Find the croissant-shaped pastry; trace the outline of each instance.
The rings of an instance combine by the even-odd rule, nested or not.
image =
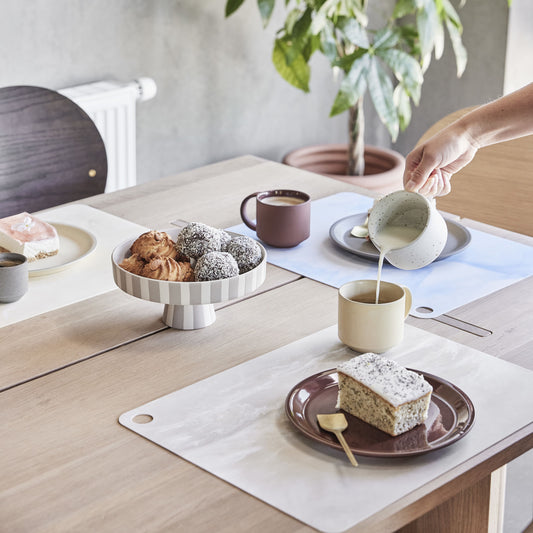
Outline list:
[[[174,242],[166,232],[162,232],[153,230],[143,234],[138,237],[131,247],[132,254],[137,254],[146,261],[149,261],[154,257],[158,256],[176,259],[177,255],[177,251]]]
[[[142,273],[145,263],[141,257],[137,254],[134,254],[129,257],[124,259],[119,266],[131,273],[138,275],[142,275]]]
[[[189,262],[178,262],[171,258],[158,256],[151,259],[143,268],[142,275],[149,278],[168,281],[194,281],[194,272]]]

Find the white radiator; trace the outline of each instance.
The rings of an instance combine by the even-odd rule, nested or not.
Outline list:
[[[102,137],[106,148],[108,164],[108,171],[107,182],[105,191],[109,192],[125,188],[136,184],[136,103],[148,100],[154,97],[156,93],[156,83],[150,78],[140,78],[129,83],[122,83],[111,81],[103,81],[57,90],[62,94],[75,102],[92,118]]]

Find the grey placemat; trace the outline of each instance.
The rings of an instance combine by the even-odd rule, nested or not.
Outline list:
[[[359,468],[353,468],[342,453],[304,437],[292,426],[284,412],[284,403],[289,390],[304,378],[333,367],[355,354],[340,343],[334,326],[139,407],[120,416],[120,424],[316,529],[332,533],[346,530],[423,485],[438,477],[531,422],[533,397],[533,372],[408,325],[404,342],[386,354],[404,365],[434,374],[460,387],[473,401],[476,412],[474,427],[463,439],[446,448],[411,458],[387,459],[359,457]],[[133,420],[141,414],[150,415],[154,419],[144,425]]]

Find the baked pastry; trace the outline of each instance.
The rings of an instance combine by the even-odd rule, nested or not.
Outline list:
[[[194,272],[189,262],[178,262],[169,257],[162,257],[158,256],[153,258],[147,263],[143,267],[141,275],[153,279],[168,281],[194,281]]]
[[[197,260],[194,271],[196,281],[209,281],[237,276],[239,273],[239,269],[236,261],[233,256],[226,252],[220,252],[217,251],[204,254]]]
[[[145,262],[136,252],[129,257],[124,259],[119,265],[119,266],[128,271],[134,274],[138,275],[142,275],[142,271],[145,265]]]
[[[246,236],[237,236],[230,240],[226,248],[227,252],[231,254],[235,259],[239,268],[239,273],[242,274],[249,271],[258,266],[262,258],[261,250],[257,242],[251,238]]]
[[[220,251],[221,243],[221,231],[202,223],[191,222],[181,230],[176,239],[176,248],[178,253],[183,255],[190,259],[197,259],[206,254],[215,251]]]
[[[154,257],[158,256],[176,259],[177,253],[174,241],[170,237],[166,232],[152,230],[139,236],[132,245],[131,250],[132,254],[136,254],[146,261],[150,261]]]
[[[56,229],[51,225],[26,212],[0,219],[0,247],[10,252],[24,254],[29,262],[58,254],[59,249],[59,238]]]
[[[367,353],[340,364],[337,369],[339,382],[338,407],[389,434],[395,436],[402,434],[424,422],[427,418],[432,390],[431,385],[420,375],[403,367],[394,361],[373,353]]]

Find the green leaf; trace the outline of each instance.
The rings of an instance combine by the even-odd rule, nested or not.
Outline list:
[[[330,112],[330,116],[334,116],[347,110],[357,102],[359,98],[363,96],[367,88],[367,79],[370,57],[368,53],[364,53],[361,57],[354,62],[350,70],[343,80],[339,91]]]
[[[300,17],[301,16],[301,12],[299,9],[295,8],[288,12],[284,25],[284,29],[287,34],[291,34],[293,31],[294,26],[296,22]]]
[[[397,0],[393,11],[392,18],[395,19],[401,18],[409,14],[415,13],[416,9],[416,4],[414,0]]]
[[[302,51],[302,55],[306,63],[308,63],[312,55],[315,51],[320,50],[321,44],[320,36],[310,35]]]
[[[459,17],[455,9],[449,0],[441,0],[444,13],[446,18],[456,26],[459,31],[462,31],[462,25]]]
[[[267,26],[273,11],[275,4],[275,0],[257,0],[259,10],[263,23],[264,28]]]
[[[323,30],[327,23],[327,19],[326,15],[322,11],[318,11],[315,15],[311,26],[311,32],[315,35],[317,35]]]
[[[429,65],[431,59],[431,55],[434,45],[434,37],[439,23],[439,19],[434,0],[424,0],[425,4],[424,8],[418,11],[416,19],[417,21],[417,26],[420,42],[420,47],[422,59],[422,65],[424,72]]]
[[[357,46],[368,49],[369,44],[368,36],[366,30],[353,18],[349,18],[343,17],[337,22],[337,26],[343,34],[348,41]]]
[[[394,31],[389,28],[384,28],[376,32],[374,39],[373,46],[375,49],[382,48],[390,48],[396,46],[398,42],[399,38],[398,33]]]
[[[401,26],[396,29],[400,39],[406,48],[409,54],[414,57],[420,57],[420,49],[418,39],[418,31],[414,25],[409,24]]]
[[[309,31],[311,23],[311,10],[307,9],[294,24],[292,33],[287,33],[283,39],[283,40],[287,47],[286,54],[286,61],[289,66],[294,61],[297,56],[301,55],[303,50],[307,47],[309,41],[312,36]],[[311,53],[314,52],[314,49],[309,49]]]
[[[394,91],[393,96],[394,103],[398,113],[399,122],[400,130],[403,131],[407,128],[411,120],[411,108],[409,96],[402,85],[398,84]]]
[[[458,78],[462,76],[466,67],[467,61],[467,52],[462,42],[460,33],[456,26],[452,23],[446,20],[446,24],[452,45],[455,55],[456,60],[457,76]]]
[[[435,57],[438,61],[442,56],[444,51],[444,47],[445,41],[443,24],[439,22],[437,25],[436,30],[434,37],[434,51]]]
[[[340,67],[345,73],[349,73],[355,61],[362,57],[366,54],[368,54],[368,50],[363,48],[359,48],[353,53],[337,59],[333,62],[333,66]]]
[[[286,60],[287,56],[287,45],[280,39],[276,39],[273,51],[272,58],[273,64],[280,75],[289,83],[305,92],[309,92],[310,69],[307,63],[301,54],[294,58],[292,62],[288,65]]]
[[[418,106],[419,102],[421,89],[424,80],[421,68],[418,62],[411,56],[405,52],[395,49],[387,49],[385,50],[377,50],[378,55],[391,69],[398,80],[404,87],[408,94]]]
[[[244,2],[244,0],[228,0],[226,4],[225,11],[225,16],[227,17],[234,13]]]
[[[324,54],[329,61],[333,63],[337,57],[337,49],[335,37],[333,24],[329,22],[320,33],[320,39],[321,49]]]
[[[380,64],[376,57],[372,57],[370,63],[367,79],[369,92],[379,117],[388,130],[393,141],[396,141],[399,131],[399,118],[394,104],[393,95],[393,86],[387,73]]]
[[[312,21],[312,11],[309,7],[296,22],[293,28],[292,35],[293,39],[297,40],[307,35],[308,31],[309,32]]]

